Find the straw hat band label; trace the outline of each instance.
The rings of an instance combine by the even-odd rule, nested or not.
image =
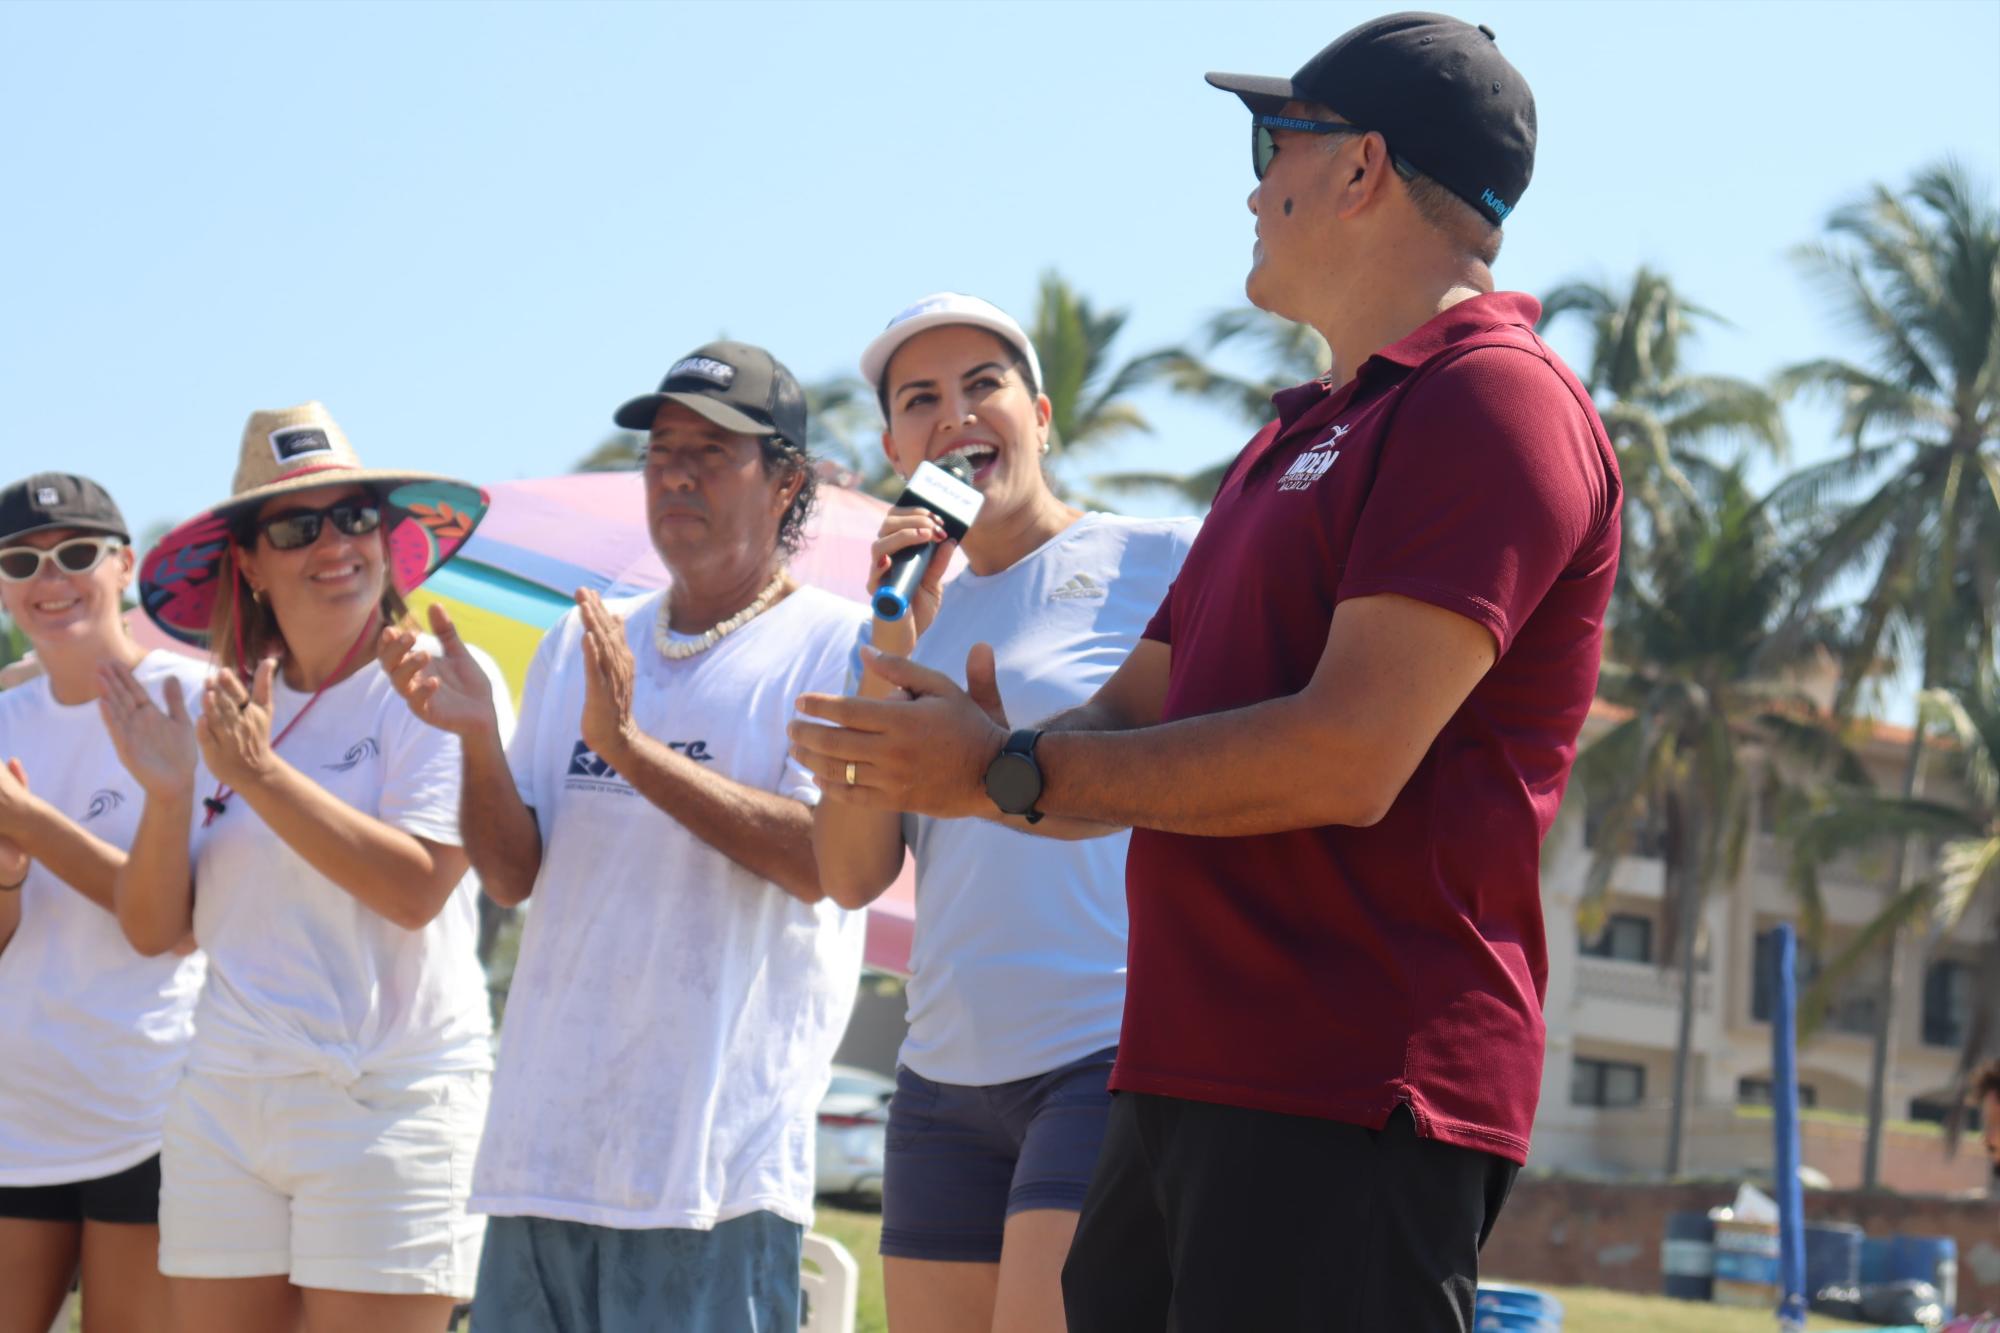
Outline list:
[[[269,431],[268,440],[274,461],[281,466],[301,457],[317,454],[329,454],[334,452],[334,446],[326,431],[318,426],[283,426]]]

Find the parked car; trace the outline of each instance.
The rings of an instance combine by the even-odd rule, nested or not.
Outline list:
[[[843,1065],[833,1065],[831,1084],[819,1107],[816,1140],[816,1192],[823,1195],[855,1195],[879,1198],[881,1193],[889,1102],[895,1088],[894,1080],[871,1071]]]

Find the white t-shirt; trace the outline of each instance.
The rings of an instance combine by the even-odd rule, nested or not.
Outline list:
[[[130,947],[113,916],[35,862],[21,888],[21,923],[0,957],[0,1186],[35,1186],[91,1180],[123,1171],[159,1152],[164,1105],[182,1067],[205,966],[202,955],[143,957]],[[0,759],[19,757],[35,794],[101,840],[121,849],[129,847],[143,808],[143,791],[120,763],[94,702],[70,706],[56,702],[45,677],[0,694]],[[174,654],[153,651],[134,672],[148,693],[162,706],[164,682],[177,676],[189,701],[197,701],[206,672],[203,663]]]
[[[906,814],[902,827],[917,860],[916,919],[907,994],[910,1026],[900,1059],[934,1082],[982,1087],[1036,1075],[1117,1043],[1124,1004],[1127,930],[1125,862],[1129,833],[1073,842],[1038,837],[983,819],[942,820]],[[1167,592],[1200,525],[1197,519],[1134,519],[1091,513],[1003,572],[983,577],[968,570],[945,586],[940,613],[919,642],[914,658],[963,682],[969,648],[984,641],[995,649],[998,685],[1012,727],[1026,727],[1087,701],[1125,661]]]
[[[488,1125],[474,1174],[473,1211],[627,1228],[701,1228],[763,1209],[802,1224],[811,1220],[816,1112],[856,991],[866,918],[827,901],[809,907],[717,851],[638,794],[579,739],[586,682],[579,619],[572,611],[546,635],[530,668],[510,760],[522,798],[536,812],[544,847],[507,1009]],[[618,604],[637,664],[632,716],[643,731],[733,781],[811,804],[819,797],[809,773],[789,758],[786,728],[801,692],[841,692],[867,615],[861,606],[804,586],[702,654],[670,662],[653,645],[658,593]]]
[[[477,955],[477,877],[468,872],[434,920],[415,932],[396,924],[317,871],[264,823],[240,793],[230,797],[227,812],[195,831],[195,933],[210,958],[209,982],[199,1006],[190,1066],[212,1073],[272,1077],[318,1071],[344,1087],[365,1073],[413,1070],[481,1070],[491,1068],[489,1005]],[[373,660],[325,693],[275,750],[280,757],[343,803],[400,830],[443,845],[460,846],[461,747],[457,738],[415,717]],[[274,738],[313,697],[282,684],[274,683]],[[504,729],[512,723],[506,687],[492,659],[474,650],[495,686]],[[204,766],[197,774],[197,798],[210,796],[215,782]]]

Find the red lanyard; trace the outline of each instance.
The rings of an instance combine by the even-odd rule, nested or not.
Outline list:
[[[370,636],[370,630],[374,628],[375,620],[373,616],[331,674],[314,692],[301,709],[270,742],[273,751],[284,740],[332,685],[341,681],[357,653]],[[228,801],[233,792],[219,780],[215,793],[202,801],[207,813],[202,823],[205,828],[226,811]]]

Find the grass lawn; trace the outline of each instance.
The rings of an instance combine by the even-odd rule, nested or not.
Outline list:
[[[1565,1333],[1721,1333],[1769,1333],[1776,1325],[1771,1311],[1737,1309],[1594,1289],[1542,1287],[1565,1304]],[[851,1252],[862,1270],[857,1333],[886,1333],[878,1243],[881,1224],[880,1211],[862,1211],[833,1206],[821,1200],[813,1230],[837,1240]],[[1867,1326],[1815,1317],[1809,1327],[1815,1330],[1859,1329]]]

